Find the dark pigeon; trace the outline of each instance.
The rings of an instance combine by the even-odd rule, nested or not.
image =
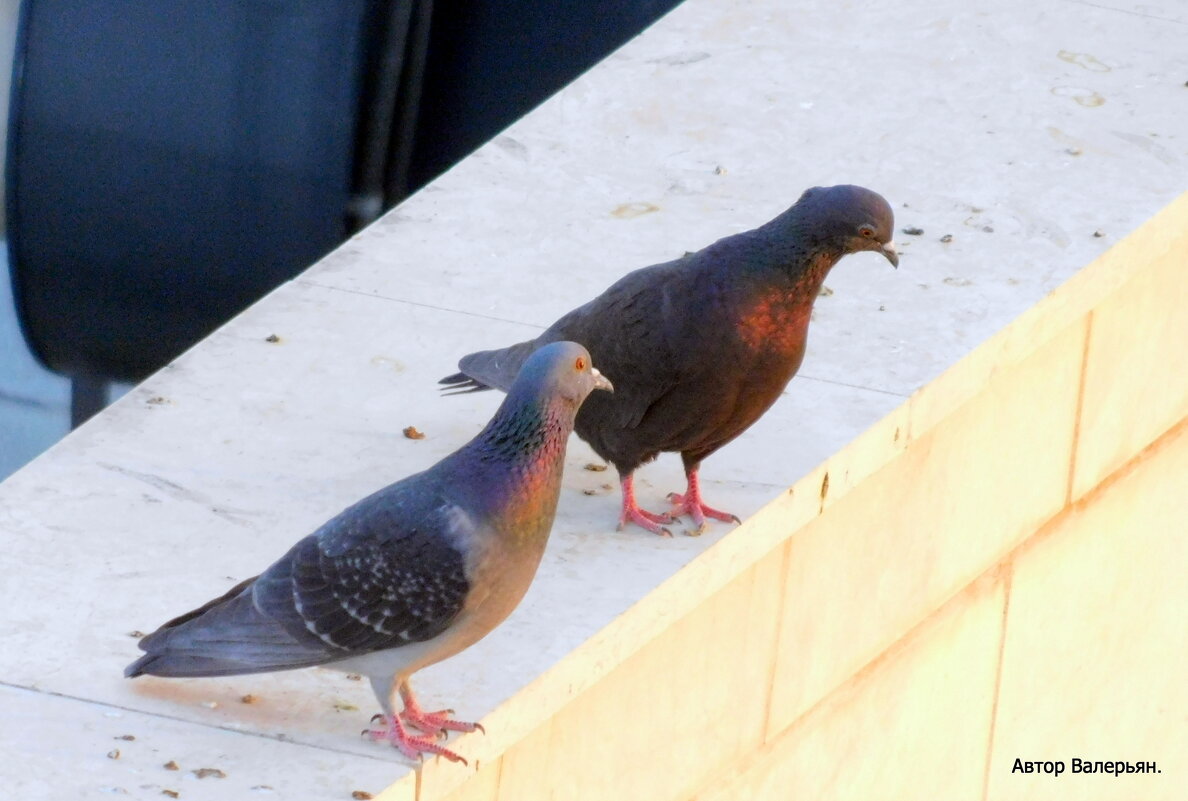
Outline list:
[[[462,759],[434,741],[447,731],[471,731],[478,725],[453,720],[447,712],[424,712],[415,700],[408,679],[413,672],[452,656],[481,639],[508,616],[525,594],[539,563],[554,519],[566,445],[578,409],[592,390],[613,388],[592,365],[587,349],[570,341],[545,345],[527,359],[494,417],[475,439],[429,469],[391,485],[356,503],[303,539],[268,569],[201,607],[170,621],[139,642],[146,654],[126,668],[125,676],[152,675],[170,677],[222,676],[272,671],[320,665],[368,675],[384,711],[381,727],[368,732],[375,740],[388,740],[411,758],[427,753]],[[404,708],[394,715],[395,694],[399,693]],[[409,734],[406,723],[424,734]]]
[[[812,306],[827,273],[844,255],[867,250],[880,253],[897,267],[892,209],[880,195],[860,186],[811,187],[789,210],[759,228],[719,240],[696,253],[629,273],[598,297],[560,318],[536,339],[501,349],[468,354],[459,361],[460,372],[441,380],[450,389],[470,392],[494,387],[506,391],[524,358],[543,343],[562,339],[582,342],[617,388],[613,396],[592,397],[578,415],[575,430],[603,458],[613,463],[621,476],[622,507],[618,528],[631,521],[654,533],[670,534],[662,525],[689,514],[700,534],[707,518],[738,522],[736,516],[711,508],[702,501],[697,473],[703,460],[747,429],[775,402],[802,362]],[[632,472],[661,452],[681,452],[688,481],[687,493],[669,495],[674,507],[665,515],[639,509],[633,494]]]

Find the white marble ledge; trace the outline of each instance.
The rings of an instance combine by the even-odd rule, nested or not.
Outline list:
[[[366,684],[327,670],[200,680],[122,679],[122,668],[138,654],[131,631],[147,631],[263,568],[296,540],[358,497],[432,463],[478,432],[502,397],[495,393],[439,398],[435,383],[480,336],[522,337],[530,328],[295,281],[219,331],[0,487],[0,534],[10,572],[5,581],[6,610],[0,625],[0,682],[199,726],[221,728],[386,762],[393,782],[409,770],[398,754],[358,737],[376,705]],[[584,470],[598,459],[575,437],[571,443],[558,520],[540,573],[523,605],[504,626],[473,649],[420,675],[416,684],[429,704],[454,706],[464,718],[482,718],[536,676],[599,630],[730,529],[720,524],[702,538],[663,539],[638,531],[614,532],[618,501],[615,473]],[[745,517],[896,404],[895,395],[799,380],[754,431],[708,461],[704,472],[710,500]],[[665,492],[682,487],[679,459],[669,456],[641,470],[641,502],[659,508]],[[79,734],[91,751],[105,746],[107,734]],[[409,424],[426,434],[422,441],[402,436]]]
[[[850,257],[825,282],[835,292],[819,301],[803,375],[909,395],[1177,196],[1188,173],[1188,67],[1183,2],[1089,3],[1076,0],[998,0],[969,4],[922,1],[793,5],[767,1],[689,0],[648,31],[308,272],[301,280],[541,326],[602,290],[627,270],[675,257],[772,218],[812,184],[859,182],[885,194],[896,210],[898,226],[923,228],[922,236],[897,235],[905,256],[897,273],[873,253]]]
[[[163,799],[170,790],[186,801],[223,801],[227,799],[345,801],[359,790],[377,795],[392,783],[392,765],[387,761],[321,748],[311,748],[266,737],[253,737],[209,726],[199,726],[166,717],[0,686],[0,700],[6,722],[0,729],[0,784],[7,798],[35,800],[57,798],[98,799]]]

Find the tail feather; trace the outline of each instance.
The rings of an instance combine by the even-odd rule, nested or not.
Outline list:
[[[538,339],[516,344],[506,348],[472,353],[462,358],[459,362],[460,372],[442,379],[439,383],[447,386],[448,391],[442,390],[446,394],[458,394],[494,388],[505,392],[509,390],[523,364],[536,349],[546,343]]]
[[[311,634],[307,637],[295,636],[277,621],[259,611],[253,602],[252,585],[255,579],[249,579],[219,598],[191,612],[174,619],[140,641],[139,645],[146,653],[126,668],[125,676],[130,678],[146,674],[168,677],[222,676],[274,671],[324,664],[340,656]]]
[[[441,379],[438,383],[443,385],[442,394],[446,396],[460,394],[465,394],[490,390],[492,388],[463,373],[459,372]]]

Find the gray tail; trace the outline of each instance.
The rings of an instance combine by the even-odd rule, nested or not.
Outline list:
[[[463,357],[459,362],[460,372],[442,379],[439,383],[444,385],[443,394],[460,394],[485,390],[494,388],[505,392],[509,390],[524,362],[537,348],[547,342],[538,339],[519,343],[503,349],[476,352]]]
[[[442,394],[447,396],[451,395],[472,393],[490,390],[492,388],[478,381],[463,373],[459,372],[441,379],[438,383],[442,385]]]
[[[168,622],[155,632],[143,638],[138,645],[147,652],[125,669],[125,676],[131,678],[146,674],[165,677],[227,676],[281,670],[322,664],[334,658],[329,651],[308,640],[299,641],[276,621],[260,612],[254,604],[252,589],[253,577],[236,586],[223,596]]]

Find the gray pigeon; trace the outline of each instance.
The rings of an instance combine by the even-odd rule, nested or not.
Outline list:
[[[619,528],[631,521],[654,533],[670,534],[663,525],[684,514],[691,516],[697,534],[703,532],[706,517],[738,522],[737,516],[706,506],[700,492],[698,474],[701,461],[746,430],[775,402],[802,362],[812,306],[827,273],[844,255],[865,250],[878,252],[897,267],[892,209],[879,194],[858,186],[812,187],[789,209],[760,228],[725,238],[685,257],[631,272],[593,300],[561,317],[536,339],[496,350],[473,353],[459,360],[460,372],[442,379],[448,390],[473,391],[490,388],[507,390],[525,357],[543,343],[562,339],[582,342],[617,387],[614,397],[594,397],[581,410],[574,429],[601,457],[615,464],[621,479],[622,501]],[[665,515],[641,510],[634,499],[632,472],[662,452],[681,452],[688,483],[686,493],[668,495],[674,507]]]
[[[543,346],[527,359],[494,417],[476,438],[429,469],[399,481],[354,504],[301,541],[259,576],[242,582],[221,597],[168,622],[138,643],[146,654],[126,668],[125,676],[195,677],[246,674],[320,665],[367,675],[383,709],[380,728],[366,731],[374,740],[388,740],[410,759],[426,752],[461,761],[461,757],[434,741],[448,731],[472,731],[479,726],[451,719],[449,710],[427,713],[418,704],[408,683],[411,673],[452,656],[483,638],[518,606],[538,568],[554,518],[566,445],[579,407],[594,388],[614,391],[581,345],[562,341]],[[394,714],[396,692],[402,697],[402,712]],[[406,723],[424,734],[409,733]]]

